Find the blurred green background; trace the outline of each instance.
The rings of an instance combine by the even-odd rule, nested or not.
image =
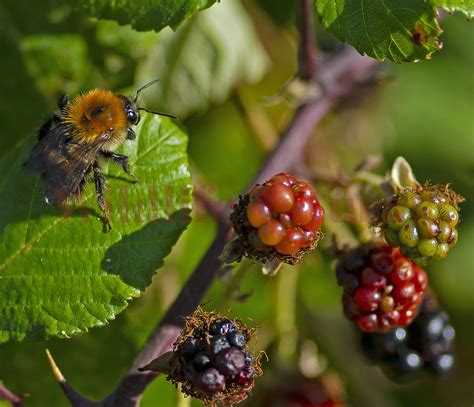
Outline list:
[[[380,153],[384,161],[377,170],[382,175],[400,154],[411,163],[419,180],[447,183],[465,196],[459,243],[447,260],[430,268],[430,281],[456,328],[457,364],[452,374],[442,381],[428,376],[408,385],[396,385],[387,380],[377,368],[369,366],[360,354],[357,338],[349,322],[342,318],[339,289],[331,268],[331,259],[323,253],[312,254],[299,269],[285,269],[275,278],[266,278],[255,265],[223,273],[203,299],[207,308],[232,309],[232,313],[259,326],[257,349],[266,349],[271,361],[263,363],[268,377],[262,381],[269,385],[297,358],[281,351],[282,343],[293,339],[317,349],[319,372],[335,372],[344,389],[348,406],[469,406],[473,405],[474,365],[474,281],[472,249],[474,245],[474,47],[473,26],[457,15],[442,20],[444,49],[428,61],[402,65],[386,64],[376,86],[361,88],[360,93],[331,114],[315,129],[305,162],[311,174],[336,167],[349,171],[370,153]],[[143,96],[145,106],[178,115],[189,136],[189,151],[195,183],[215,197],[226,200],[234,198],[254,176],[268,151],[289,120],[294,107],[283,100],[271,105],[263,101],[279,92],[295,72],[297,33],[294,24],[294,1],[225,1],[195,15],[176,31],[138,32],[110,21],[98,21],[73,12],[69,6],[49,2],[34,4],[25,0],[0,2],[0,156],[34,132],[55,108],[55,100],[63,90],[73,94],[97,86],[129,93],[150,79],[161,78],[157,87]],[[50,372],[44,351],[49,348],[66,377],[78,391],[97,400],[110,392],[212,240],[215,224],[197,207],[191,224],[146,292],[106,328],[97,328],[80,337],[37,343],[11,343],[0,346],[0,378],[16,393],[27,393],[26,406],[68,406]],[[183,402],[174,387],[161,377],[146,390],[142,406],[173,406]],[[342,45],[318,28],[316,40],[327,55],[341,51]],[[226,299],[233,273],[243,276],[236,301]],[[247,405],[260,405],[251,398]]]

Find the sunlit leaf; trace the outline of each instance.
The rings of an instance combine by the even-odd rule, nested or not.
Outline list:
[[[474,15],[474,0],[430,0],[436,6],[441,7],[450,12],[460,11],[460,12],[464,13],[467,17],[472,18]]]
[[[103,226],[92,185],[85,189],[83,201],[71,208],[59,210],[58,206],[49,206],[44,202],[41,178],[25,174],[23,167],[31,149],[31,143],[27,143],[21,148],[13,151],[0,160],[0,286],[0,341],[47,338],[51,336],[67,336],[85,331],[90,327],[103,325],[126,307],[129,300],[140,295],[140,291],[149,285],[153,275],[188,223],[191,204],[191,188],[186,151],[187,137],[170,120],[151,115],[145,115],[137,130],[137,139],[126,143],[122,152],[129,156],[132,170],[141,180],[137,183],[130,182],[126,175],[111,163],[108,168],[109,181],[106,196],[111,212],[112,231],[104,234]]]
[[[393,0],[388,2],[380,0],[315,0],[317,12],[324,27],[334,34],[337,38],[354,46],[359,52],[380,60],[389,59],[398,63],[429,58],[431,54],[439,49],[438,37],[441,31],[436,20],[436,8],[423,0]]]

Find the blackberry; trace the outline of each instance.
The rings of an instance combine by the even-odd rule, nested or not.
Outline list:
[[[246,342],[245,337],[242,333],[237,331],[238,332],[231,332],[227,334],[227,339],[231,345],[237,348],[242,349],[245,347]]]
[[[209,333],[212,335],[222,334],[226,334],[235,330],[235,326],[234,325],[231,321],[226,318],[222,318],[212,323],[209,329]]]
[[[386,374],[394,380],[404,377],[413,377],[416,372],[429,371],[439,376],[446,374],[451,370],[454,364],[453,343],[455,332],[446,313],[439,309],[432,295],[425,298],[421,307],[419,314],[411,325],[405,328],[398,328],[386,333],[364,333],[361,340],[363,352],[374,362],[380,364]]]
[[[231,248],[236,252],[230,255],[231,261],[239,260],[243,256],[254,258],[260,261],[275,260],[292,264],[297,263],[306,252],[316,247],[320,237],[320,228],[324,220],[324,210],[317,198],[313,187],[307,183],[296,179],[290,175],[281,173],[276,175],[262,185],[256,185],[246,196],[241,196],[238,204],[231,215],[231,221],[237,236]]]
[[[233,377],[233,382],[240,386],[245,387],[250,386],[253,384],[253,380],[255,376],[255,370],[251,365],[247,365],[249,366],[245,368]]]
[[[204,349],[206,345],[204,341],[200,339],[194,338],[189,338],[184,342],[183,343],[181,349],[182,354],[186,359],[190,359],[199,352],[203,350]]]
[[[207,394],[211,395],[217,392],[223,391],[225,388],[225,378],[216,368],[210,368],[203,372],[198,375],[195,381],[195,386],[201,391]]]
[[[284,376],[278,378],[278,381],[268,387],[260,402],[255,404],[263,406],[306,407],[342,407],[345,405],[340,401],[336,401],[342,398],[342,385],[337,376],[333,375],[329,378],[329,375],[324,375],[317,378],[307,378],[298,373],[289,373]],[[325,386],[330,383],[332,385]]]
[[[213,354],[215,355],[219,353],[225,349],[230,348],[231,346],[225,335],[215,335],[211,340],[210,347]]]
[[[447,187],[427,184],[423,187],[419,186],[402,191],[387,201],[382,203],[382,210],[376,222],[382,226],[387,243],[394,247],[399,247],[403,254],[419,265],[426,265],[432,258],[437,260],[445,258],[456,244],[458,239],[457,227],[459,220],[459,209],[458,204],[464,200]]]
[[[246,366],[244,353],[238,349],[234,348],[230,348],[220,352],[215,359],[215,364],[220,372],[226,375],[233,375],[237,374],[245,368]]]
[[[198,371],[202,371],[208,367],[211,366],[211,359],[206,353],[202,352],[198,354],[193,358],[193,367]]]
[[[254,379],[262,374],[258,357],[254,357],[247,348],[247,344],[254,331],[249,329],[240,321],[221,317],[215,312],[204,312],[200,308],[190,317],[186,318],[185,328],[173,346],[173,353],[170,364],[171,372],[167,378],[177,385],[181,384],[183,393],[200,399],[208,404],[231,405],[246,399],[253,386]]]
[[[361,247],[347,251],[340,258],[336,266],[337,283],[345,288],[342,299],[345,314],[347,318],[356,322],[361,330],[369,332],[386,331],[398,326],[407,326],[412,322],[423,299],[427,283],[427,277],[424,271],[402,255],[398,249],[386,246],[380,247]]]

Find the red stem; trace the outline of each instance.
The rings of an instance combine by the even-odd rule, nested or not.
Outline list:
[[[13,407],[23,407],[23,401],[21,397],[13,393],[8,389],[5,386],[1,381],[0,383],[0,400],[4,400],[11,403]]]
[[[298,11],[298,26],[301,38],[299,43],[298,54],[298,74],[301,79],[308,81],[314,77],[316,70],[317,61],[316,54],[316,50],[314,42],[313,19],[313,0],[300,0],[300,7]]]

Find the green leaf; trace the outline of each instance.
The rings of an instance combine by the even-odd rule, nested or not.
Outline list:
[[[460,11],[465,14],[468,18],[472,18],[474,15],[474,0],[431,0],[434,6],[441,7],[450,12]]]
[[[315,0],[316,8],[322,24],[339,39],[352,45],[362,54],[366,54],[379,60],[389,59],[398,63],[429,58],[431,54],[440,48],[437,38],[441,32],[436,19],[436,9],[423,0]]]
[[[42,95],[38,92],[32,79],[27,70],[20,49],[20,34],[17,28],[13,23],[6,9],[0,3],[0,30],[1,52],[0,75],[0,93],[5,96],[0,98],[0,121],[1,125],[0,148],[0,157],[9,148],[14,146],[23,135],[27,134],[35,124],[35,120],[46,112],[47,104]],[[18,119],[21,114],[21,120]]]
[[[116,20],[120,24],[130,24],[135,30],[144,31],[152,30],[159,31],[167,26],[176,27],[180,23],[194,14],[199,11],[207,8],[214,4],[216,0],[154,0],[146,1],[140,0],[136,1],[126,0],[85,0],[78,2],[74,0],[70,0],[71,5],[91,16],[99,18]]]
[[[10,340],[43,339],[53,336],[67,336],[86,331],[91,327],[103,325],[126,307],[128,302],[148,286],[156,269],[162,266],[163,260],[189,222],[189,210],[191,206],[191,185],[186,152],[187,137],[170,120],[146,114],[137,129],[137,140],[127,142],[120,151],[129,156],[131,169],[141,181],[133,184],[124,173],[111,163],[108,168],[108,185],[106,197],[111,213],[112,231],[105,233],[96,200],[93,185],[88,185],[79,204],[67,210],[45,204],[41,179],[24,173],[22,165],[28,157],[31,147],[29,143],[5,156],[0,162],[0,285],[0,343]]]
[[[170,29],[161,33],[156,47],[138,74],[139,83],[145,83],[152,78],[161,78],[155,92],[148,92],[144,97],[148,104],[182,118],[192,112],[205,110],[211,103],[218,103],[226,99],[234,86],[240,82],[254,82],[260,79],[268,67],[268,59],[257,37],[251,21],[240,2],[233,0],[227,0],[207,11],[200,13],[174,33]]]
[[[296,0],[256,0],[256,2],[277,24],[284,25],[288,25],[294,23],[295,19],[296,11],[296,7],[297,3]]]
[[[45,34],[41,35],[32,35],[24,37],[21,43],[21,49],[28,71],[32,77],[36,78],[38,88],[53,101],[56,102],[59,92],[64,92],[75,94],[84,89],[84,84],[90,81],[91,73],[93,69],[88,58],[88,50],[86,41],[80,35],[52,34]],[[55,69],[51,69],[51,61],[58,61],[55,65]]]

